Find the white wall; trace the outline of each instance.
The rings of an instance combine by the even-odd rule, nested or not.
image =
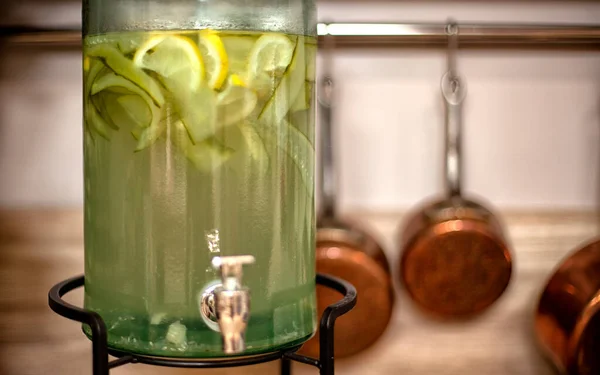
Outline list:
[[[487,198],[502,208],[590,208],[596,206],[600,177],[600,52],[595,52],[464,51],[459,58],[459,69],[466,77],[469,89],[465,111],[466,189]],[[440,190],[442,110],[439,83],[445,64],[444,50],[404,50],[338,51],[334,59],[339,91],[336,115],[341,174],[340,202],[343,208],[394,210],[404,208]],[[0,50],[0,206],[61,205],[80,205],[82,200],[81,145],[80,54],[75,52],[32,52],[12,48]],[[444,22],[449,15],[458,21],[600,23],[600,3],[578,2],[547,3],[541,2],[508,3],[496,1],[482,2],[410,2],[333,1],[320,4],[320,19],[328,21],[423,21]],[[79,4],[73,2],[55,9],[46,1],[31,8],[16,8],[9,11],[23,21],[33,21],[48,24],[79,24]]]

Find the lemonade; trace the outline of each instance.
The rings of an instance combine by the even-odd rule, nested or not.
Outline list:
[[[85,275],[85,307],[99,313],[106,322],[110,347],[146,354],[182,357],[222,356],[221,337],[200,317],[199,296],[208,284],[220,278],[210,263],[215,256],[252,255],[257,261],[244,269],[243,283],[251,290],[251,315],[246,334],[246,355],[301,343],[313,335],[316,325],[314,250],[314,92],[316,40],[311,37],[273,33],[203,30],[174,32],[125,32],[88,36],[84,41]]]

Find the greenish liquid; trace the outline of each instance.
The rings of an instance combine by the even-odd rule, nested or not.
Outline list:
[[[138,95],[118,87],[91,94],[86,87],[84,111],[93,110],[114,126],[104,129],[86,114],[84,155],[85,195],[85,308],[98,312],[107,323],[109,347],[143,354],[176,357],[223,357],[220,334],[207,326],[200,314],[199,297],[209,283],[219,280],[218,272],[210,265],[214,256],[253,255],[257,262],[244,268],[243,284],[251,290],[251,310],[246,337],[246,355],[272,351],[300,343],[313,336],[316,326],[314,238],[315,234],[313,172],[314,156],[314,76],[305,73],[302,88],[293,83],[285,95],[278,95],[276,90],[294,71],[289,68],[270,77],[273,88],[261,92],[252,113],[234,123],[221,123],[222,113],[210,124],[184,124],[188,126],[211,126],[206,140],[194,144],[182,130],[177,116],[185,112],[178,98],[156,72],[144,70],[161,88],[165,98],[160,110],[164,117],[159,137],[141,147],[140,133],[147,129],[112,115],[119,110],[111,100],[126,95]],[[114,46],[129,60],[133,60],[136,48],[151,36],[141,33],[120,33],[86,38],[84,45],[84,86],[89,87],[103,75],[119,71],[103,56],[87,54],[94,45]],[[243,75],[249,50],[262,34],[221,33],[229,60],[229,73]],[[314,47],[314,39],[298,36],[287,36],[295,45],[295,55],[303,58],[293,63],[295,69],[314,70],[314,55],[297,53]],[[275,123],[266,113],[273,104],[286,115]],[[90,78],[94,64],[103,64],[98,75]],[[197,32],[180,34],[197,43]],[[226,82],[220,89],[213,89],[215,97],[229,88]],[[133,46],[130,50],[119,48],[124,40]],[[306,96],[306,105],[297,105],[300,95]],[[228,113],[237,110],[234,106],[219,109]],[[227,38],[238,38],[231,44]]]

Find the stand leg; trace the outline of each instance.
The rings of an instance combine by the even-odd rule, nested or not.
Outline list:
[[[108,355],[107,344],[107,334],[104,322],[96,313],[91,313],[87,323],[89,324],[92,330],[93,352],[93,375],[109,375]]]
[[[325,309],[321,318],[319,339],[320,345],[320,375],[334,375],[334,328],[336,319],[349,311],[355,306],[357,297],[356,290],[352,285],[340,279],[339,279],[318,274],[317,277],[317,283],[335,289],[344,295],[343,299],[335,304],[329,306]]]
[[[105,324],[100,315],[94,312],[88,311],[65,302],[62,298],[63,295],[77,288],[83,287],[85,282],[83,276],[78,276],[66,280],[52,287],[48,294],[48,302],[51,309],[58,314],[72,320],[87,324],[90,328],[92,333],[93,371],[93,375],[109,375],[108,351],[107,342],[107,332]]]
[[[334,325],[336,317],[334,317],[330,320],[325,318],[321,325],[320,344],[320,363],[321,361],[320,375],[334,375]],[[324,316],[328,315],[326,312]]]
[[[281,359],[281,372],[280,370],[281,375],[291,375],[291,360],[285,357]]]

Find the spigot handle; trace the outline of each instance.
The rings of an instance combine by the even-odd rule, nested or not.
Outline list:
[[[222,338],[223,350],[226,354],[236,354],[243,353],[245,349],[245,334],[250,313],[250,290],[242,285],[243,265],[251,264],[255,262],[255,257],[248,255],[241,256],[215,257],[212,261],[213,266],[220,271],[222,282],[222,286],[218,287],[214,290],[214,297],[216,308],[216,317]]]
[[[255,260],[254,256],[248,255],[244,255],[240,256],[235,256],[217,257],[213,258],[212,263],[213,267],[219,270],[222,279],[223,289],[233,291],[242,289],[243,265],[253,264]]]

